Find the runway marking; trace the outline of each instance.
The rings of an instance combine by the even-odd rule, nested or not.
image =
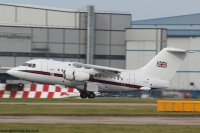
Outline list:
[[[82,117],[76,116],[0,116],[0,123],[62,123],[81,124],[160,124],[179,125],[200,125],[200,117],[188,117],[190,116],[184,117],[175,117],[177,116],[168,117],[146,116],[86,116]]]
[[[153,103],[51,103],[47,102],[49,103],[45,102],[0,102],[0,105],[19,105],[23,104],[24,105],[68,105],[83,106],[157,106],[156,102],[155,104]]]

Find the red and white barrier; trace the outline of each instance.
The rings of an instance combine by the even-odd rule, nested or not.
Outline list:
[[[76,89],[70,88],[66,88],[60,89],[60,88],[55,86],[49,85],[43,84],[45,85],[37,84],[25,84],[21,87],[17,87],[19,86],[15,84],[0,84],[0,98],[60,98],[69,97],[68,94],[69,93],[75,93],[73,92],[79,93]]]

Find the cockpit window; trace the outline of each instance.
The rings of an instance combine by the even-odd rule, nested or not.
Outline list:
[[[32,63],[31,63],[27,65],[29,66],[27,67],[32,67]]]
[[[34,64],[33,63],[32,68],[35,68],[36,66],[36,64]]]
[[[22,64],[22,66],[27,66],[28,64],[29,63],[26,63]]]
[[[29,63],[26,63],[22,64],[22,66],[26,66],[34,68],[36,67],[36,64]]]

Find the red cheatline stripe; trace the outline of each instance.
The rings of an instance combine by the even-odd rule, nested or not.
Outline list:
[[[116,85],[121,86],[123,84],[121,83],[115,82],[102,80],[94,79],[90,79],[89,81],[97,82],[102,83]]]
[[[36,74],[49,75],[51,74],[48,72],[35,72]]]
[[[36,84],[31,84],[30,91],[36,91]]]
[[[141,86],[133,85],[129,84],[125,84],[126,87],[135,88],[141,88]]]
[[[117,82],[107,81],[95,79],[89,79],[89,81],[102,83],[107,84],[115,85],[119,86],[123,86],[133,88],[140,88],[141,86],[129,84],[119,83]]]
[[[59,77],[63,77],[63,74],[54,73],[54,76]]]
[[[48,72],[37,72],[36,74],[49,75],[51,74]]]
[[[0,91],[0,98],[4,98],[3,97],[5,91]]]
[[[50,75],[50,73],[48,72],[39,71],[29,70],[18,70],[21,71],[31,73],[39,74],[46,75]]]
[[[10,94],[9,98],[15,98],[17,91],[11,91]]]
[[[43,92],[48,92],[49,89],[49,85],[45,84],[43,86]]]
[[[53,98],[54,92],[49,92],[47,98]]]
[[[41,96],[41,92],[36,92],[35,97],[36,98],[40,98]]]
[[[68,88],[68,92],[74,92],[74,89],[72,88]]]
[[[22,97],[23,98],[28,98],[29,91],[24,91]]]

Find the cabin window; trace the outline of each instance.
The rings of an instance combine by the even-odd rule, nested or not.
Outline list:
[[[32,67],[32,63],[31,63],[27,65],[29,66],[27,67]]]
[[[33,63],[32,68],[35,68],[36,66],[36,64],[34,64]]]
[[[57,70],[60,71],[60,69]]]

